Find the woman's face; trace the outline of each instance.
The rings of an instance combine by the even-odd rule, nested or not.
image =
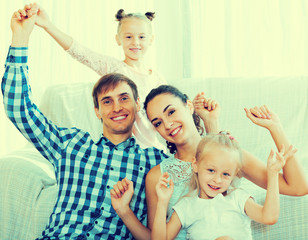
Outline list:
[[[186,104],[181,101],[181,99],[171,94],[165,93],[155,97],[148,103],[147,108],[147,114],[148,118],[154,127],[165,140],[177,144],[181,144],[185,143],[189,139],[190,135],[196,128],[192,116],[194,110],[193,107],[192,102],[188,100]]]

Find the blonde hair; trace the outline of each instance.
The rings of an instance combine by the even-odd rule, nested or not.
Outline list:
[[[238,152],[239,156],[238,158],[237,171],[237,177],[239,178],[243,175],[241,174],[242,162],[242,153],[238,143],[234,138],[235,137],[231,136],[228,132],[223,131],[218,134],[213,135],[211,134],[207,135],[201,139],[201,140],[198,145],[195,158],[196,158],[197,163],[198,162],[202,161],[202,156],[207,153],[211,151],[214,147],[219,147],[226,150]],[[196,194],[198,194],[200,190],[197,173],[193,172],[189,188],[189,193],[185,196],[190,196]],[[232,185],[233,181],[232,181],[231,186],[235,187]],[[225,192],[224,195],[226,194]]]

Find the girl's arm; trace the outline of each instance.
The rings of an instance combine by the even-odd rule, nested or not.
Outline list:
[[[25,5],[24,10],[29,11],[33,8],[37,8],[39,9],[37,15],[37,16],[35,24],[44,29],[51,37],[55,39],[58,44],[65,50],[69,49],[73,41],[73,38],[59,30],[56,26],[52,24],[46,11],[38,6],[36,3],[31,4]]]
[[[150,170],[146,177],[146,196],[148,212],[148,228],[153,231],[154,225],[154,218],[157,226],[162,223],[164,224],[166,223],[167,207],[163,205],[163,206],[158,206],[158,198],[156,191],[156,186],[159,181],[161,176],[161,172],[160,165],[157,165]],[[181,223],[179,218],[177,214],[173,213],[165,229],[168,236],[168,239],[172,239],[176,237],[181,228]],[[157,211],[158,207],[161,209]],[[160,220],[157,219],[162,219],[165,221]],[[153,238],[156,235],[152,235]],[[155,217],[158,213],[157,218]],[[157,235],[157,239],[159,239]]]
[[[151,233],[151,239],[156,240],[162,240],[167,239],[167,231],[166,216],[168,204],[158,201],[155,215],[154,219],[153,226]]]
[[[158,182],[161,175],[160,165],[157,165],[150,170],[146,176],[146,190],[147,212],[147,218],[148,229],[152,229],[154,221],[158,199],[156,192],[156,185]]]
[[[155,240],[155,239],[159,240],[164,239],[174,239],[180,231],[181,229],[181,222],[176,212],[173,212],[169,222],[166,225],[166,217],[167,207],[159,202],[158,202],[157,206],[157,210],[155,216],[153,228],[151,236],[151,239]]]
[[[143,225],[137,218],[132,210],[130,209],[129,204],[133,195],[134,191],[133,186],[133,182],[125,178],[123,180],[118,182],[113,188],[110,192],[111,196],[111,202],[114,209],[132,234],[135,239],[150,239],[150,230]]]
[[[60,31],[57,27],[53,25],[48,16],[45,10],[41,8],[36,4],[25,5],[24,10],[27,12],[31,13],[33,8],[38,8],[38,11],[35,24],[39,26],[45,30],[51,37],[55,39],[58,44],[69,54],[75,59],[81,63],[87,66],[93,70],[101,76],[111,72],[115,72],[118,68],[123,62],[119,60],[112,57],[102,55],[92,50],[81,45],[76,41],[74,41],[72,37]]]
[[[205,129],[207,134],[211,133],[216,134],[214,133],[219,133],[220,129],[219,128],[219,123],[220,105],[214,100],[210,98],[206,98],[204,92],[201,92],[196,95],[193,101],[195,112],[199,115],[202,120],[204,124]]]
[[[261,223],[270,225],[274,224],[278,221],[280,208],[279,195],[278,175],[280,170],[282,169],[285,164],[287,158],[294,155],[296,151],[292,145],[285,153],[284,146],[282,146],[281,151],[274,156],[274,152],[272,149],[267,162],[267,177],[268,181],[267,186],[267,191],[264,206],[262,206],[254,202],[251,198],[246,201],[245,207],[245,211],[248,216],[255,221]]]
[[[282,194],[296,196],[302,196],[308,194],[308,183],[303,170],[298,161],[295,155],[287,159],[285,166],[283,168],[283,174],[279,174],[279,192]],[[278,150],[280,150],[283,144],[287,150],[290,146],[290,144],[284,132],[283,128],[277,115],[271,111],[265,105],[261,107],[256,107],[252,109],[245,109],[247,117],[254,123],[267,129],[268,129],[276,145]],[[261,161],[251,154],[243,150],[243,155],[244,165],[243,170],[245,177],[261,187],[266,189],[267,183],[267,173],[265,165]]]
[[[176,237],[181,228],[181,223],[176,213],[173,214],[168,224],[166,222],[166,216],[167,212],[168,204],[173,192],[174,185],[172,180],[168,181],[169,175],[168,173],[163,173],[160,178],[158,183],[156,185],[156,191],[158,199],[151,235],[151,239],[155,239],[159,240],[166,239],[172,239]]]

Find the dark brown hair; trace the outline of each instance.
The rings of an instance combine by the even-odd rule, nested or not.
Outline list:
[[[96,83],[93,88],[92,95],[95,108],[99,109],[99,105],[97,97],[100,93],[115,89],[115,88],[118,84],[122,82],[126,82],[130,87],[132,91],[135,101],[137,101],[138,97],[138,92],[136,84],[130,79],[124,75],[123,74],[115,73],[111,73],[106,75],[105,75],[99,79]]]
[[[155,97],[158,95],[165,94],[170,94],[174,96],[179,98],[184,104],[186,104],[188,99],[189,99],[187,95],[183,93],[175,87],[170,85],[162,85],[158,87],[151,90],[149,94],[147,96],[144,103],[144,109],[147,110],[147,106],[150,101]],[[203,127],[200,124],[200,117],[194,112],[192,116],[197,129],[200,135],[203,135],[204,131]],[[167,142],[167,146],[171,154],[175,153],[177,149],[175,144],[173,143]]]

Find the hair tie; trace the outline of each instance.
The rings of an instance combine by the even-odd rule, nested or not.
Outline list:
[[[231,141],[236,139],[227,131],[221,131],[217,134],[220,135],[226,135]]]
[[[147,18],[148,19],[151,21],[153,20],[155,16],[155,12],[146,12],[145,15]]]

